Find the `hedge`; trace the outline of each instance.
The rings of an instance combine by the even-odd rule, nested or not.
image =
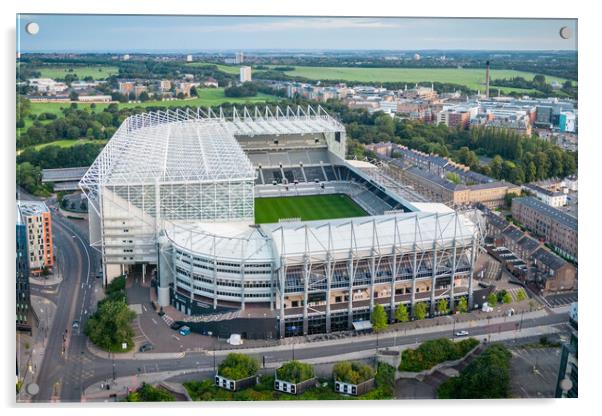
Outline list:
[[[440,363],[447,361],[460,359],[480,343],[474,338],[469,338],[458,342],[454,342],[446,338],[431,340],[424,342],[416,349],[409,349],[402,351],[399,369],[401,371],[418,372],[427,370]]]

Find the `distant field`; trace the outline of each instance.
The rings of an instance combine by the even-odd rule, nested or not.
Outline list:
[[[276,223],[279,219],[296,218],[300,218],[304,221],[313,220],[342,218],[364,216],[369,215],[347,195],[339,194],[331,194],[327,195],[319,195],[288,197],[264,198],[259,198],[255,199],[255,221],[257,224],[268,223]]]
[[[35,69],[41,72],[41,77],[43,78],[64,79],[65,76],[69,74],[77,74],[78,78],[81,80],[88,76],[92,77],[96,80],[101,80],[118,73],[118,68],[113,66],[92,66],[88,67],[72,66],[44,66]],[[68,70],[72,69],[72,71]]]
[[[231,74],[239,74],[240,72],[240,66],[230,66],[226,65],[216,64],[205,62],[191,62],[193,63],[188,63],[187,65],[195,67],[205,67],[214,65],[222,72],[228,73]]]
[[[99,140],[87,139],[82,139],[70,140],[64,139],[66,140],[60,140],[54,141],[33,146],[31,147],[37,151],[48,146],[57,146],[63,148],[68,148],[89,143],[98,144],[106,144],[109,140],[97,139]],[[23,150],[18,150],[16,155],[19,155]]]
[[[484,88],[485,78],[485,70],[470,68],[457,69],[453,68],[357,68],[335,67],[312,67],[296,66],[294,71],[286,71],[286,75],[303,77],[314,80],[339,80],[366,82],[406,82],[410,83],[423,82],[445,82],[463,85],[476,90]],[[500,79],[520,76],[531,80],[535,74],[527,72],[511,70],[491,70],[491,79]],[[548,82],[556,81],[563,82],[562,78],[546,76]],[[502,91],[530,91],[521,89],[501,87]]]
[[[253,97],[234,98],[226,97],[223,88],[207,88],[198,90],[199,97],[188,99],[165,101],[150,101],[138,103],[118,103],[119,108],[145,107],[154,106],[176,107],[191,106],[195,107],[198,106],[203,107],[220,105],[227,102],[235,104],[256,104],[279,100],[280,98],[271,95],[260,93]],[[32,114],[39,114],[45,112],[49,112],[54,113],[60,116],[62,113],[62,108],[68,108],[71,103],[63,102],[49,102],[45,103],[37,102],[31,102]],[[110,104],[104,103],[96,103],[96,111],[102,111]],[[87,108],[92,105],[89,103],[77,103],[78,108]],[[31,126],[31,120],[26,118],[26,127]]]

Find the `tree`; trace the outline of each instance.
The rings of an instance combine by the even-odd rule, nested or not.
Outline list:
[[[525,300],[527,297],[525,290],[521,288],[518,292],[516,297],[518,302]]]
[[[492,160],[490,164],[491,172],[492,175],[496,178],[501,178],[502,172],[503,159],[500,155],[496,155]]]
[[[135,312],[128,308],[127,303],[122,300],[111,300],[103,302],[99,302],[97,311],[88,319],[85,328],[85,333],[95,345],[107,351],[123,351],[122,344],[126,343],[129,350],[134,345],[133,338],[134,332],[131,326],[131,322],[136,316]]]
[[[437,303],[436,309],[439,314],[446,314],[449,312],[448,301],[447,299],[440,299]]]
[[[72,101],[78,101],[79,95],[74,91],[72,91],[69,95],[69,99]]]
[[[508,292],[503,295],[503,303],[506,304],[510,304],[512,301],[512,296]]]
[[[276,370],[276,375],[279,380],[287,381],[296,384],[310,379],[314,377],[314,369],[311,364],[303,363],[299,361],[294,360],[286,363]]]
[[[190,96],[192,97],[196,97],[198,96],[198,92],[196,87],[194,86],[192,86],[190,90]]]
[[[493,307],[497,305],[497,298],[496,294],[492,292],[492,293],[489,294],[486,299],[489,306]]]
[[[374,369],[368,365],[357,362],[342,361],[334,365],[333,369],[333,373],[335,380],[357,385],[374,377]]]
[[[372,310],[371,321],[374,331],[378,332],[383,330],[388,327],[387,316],[383,306],[377,303]]]
[[[150,99],[149,94],[145,91],[141,92],[141,93],[139,97],[139,100],[143,102],[148,101]]]
[[[463,297],[459,299],[457,307],[457,311],[461,313],[465,313],[468,312],[468,303],[466,298],[464,297]]]
[[[409,321],[409,313],[407,308],[405,304],[399,304],[396,309],[395,312],[395,317],[396,321],[401,322],[405,322]]]
[[[418,302],[414,307],[414,315],[415,319],[420,320],[425,319],[427,314],[427,307],[426,303],[422,302]]]
[[[232,380],[238,380],[253,376],[257,373],[259,366],[256,360],[251,357],[244,354],[236,353],[230,353],[220,364],[218,368],[218,374]]]
[[[126,402],[158,402],[175,401],[175,397],[168,392],[164,390],[143,382],[141,387],[135,391],[129,394],[126,398]]]

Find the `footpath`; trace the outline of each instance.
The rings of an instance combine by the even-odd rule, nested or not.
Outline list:
[[[33,395],[37,394],[36,387],[38,372],[44,358],[45,350],[54,320],[57,307],[55,303],[43,297],[31,295],[31,305],[34,312],[38,318],[37,324],[33,325],[31,337],[27,336],[18,336],[18,346],[19,362],[21,371],[20,378],[22,378],[22,387],[17,397],[18,402],[30,402],[32,397],[27,391],[31,391]]]

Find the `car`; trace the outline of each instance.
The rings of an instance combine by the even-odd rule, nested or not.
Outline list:
[[[154,349],[154,345],[148,342],[147,342],[140,346],[139,351],[140,352],[145,352],[150,351]]]
[[[469,335],[469,332],[464,330],[460,330],[462,331],[457,331],[455,334],[456,337],[460,337]]]
[[[189,335],[191,331],[189,326],[182,326],[179,330],[180,335],[185,336]]]
[[[78,320],[74,320],[72,324],[72,328],[74,329],[78,329],[80,326],[80,324]]]
[[[173,322],[170,326],[171,329],[176,330],[178,330],[184,325],[180,322]]]

